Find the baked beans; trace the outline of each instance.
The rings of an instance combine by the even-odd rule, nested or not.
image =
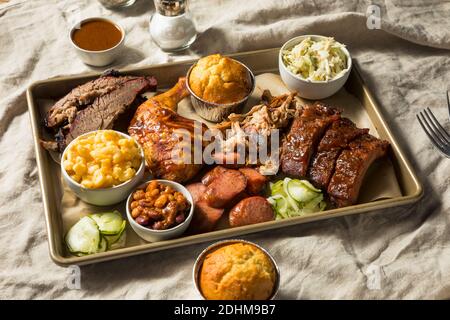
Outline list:
[[[130,205],[131,215],[136,222],[141,225],[156,230],[163,230],[171,228],[181,223],[185,220],[190,209],[190,204],[184,195],[171,187],[153,180],[145,188],[134,191],[132,197],[133,200]]]

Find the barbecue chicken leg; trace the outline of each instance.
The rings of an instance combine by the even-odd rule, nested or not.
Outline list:
[[[180,78],[175,86],[166,92],[153,97],[148,100],[138,107],[128,129],[129,134],[139,142],[144,150],[145,157],[148,168],[155,178],[161,178],[180,182],[184,182],[196,175],[201,168],[202,164],[194,164],[193,157],[193,143],[191,143],[191,160],[188,164],[173,157],[173,152],[175,148],[179,148],[180,139],[173,135],[176,129],[177,134],[181,128],[185,132],[189,132],[191,141],[193,141],[194,133],[194,121],[180,116],[176,111],[178,103],[189,94],[186,87],[186,78]],[[206,128],[203,124],[201,129],[205,130]]]

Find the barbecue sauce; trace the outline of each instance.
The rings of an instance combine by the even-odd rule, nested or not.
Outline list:
[[[75,44],[82,49],[92,51],[101,51],[109,49],[114,47],[121,41],[122,37],[122,33],[120,29],[114,24],[104,20],[91,20],[86,22],[82,24],[80,28],[75,30],[72,35],[72,39]]]

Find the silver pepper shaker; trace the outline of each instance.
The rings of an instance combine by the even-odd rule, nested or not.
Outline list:
[[[178,51],[186,49],[195,41],[197,33],[193,22],[187,14],[187,0],[154,0],[156,11],[152,17],[149,26],[152,39],[162,50],[171,52],[172,51]]]

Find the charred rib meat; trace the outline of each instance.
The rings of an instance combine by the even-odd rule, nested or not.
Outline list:
[[[340,113],[339,111],[324,104],[317,101],[315,104],[305,106],[300,116],[294,119],[293,123],[282,145],[281,156],[281,166],[283,173],[297,177],[305,177],[311,159],[325,131],[332,122],[340,119]]]
[[[317,152],[313,157],[308,172],[308,177],[315,186],[322,189],[327,187],[334,171],[337,158],[343,148],[347,147],[347,144],[359,136],[368,133],[369,129],[359,129],[353,122],[346,118],[342,118],[332,123],[331,127],[326,131],[317,148]]]
[[[308,177],[315,186],[327,191],[331,201],[338,207],[347,206],[356,203],[364,176],[372,163],[377,159],[385,155],[389,145],[387,141],[381,140],[369,134],[369,129],[360,129],[349,119],[340,117],[340,113],[335,109],[317,102],[314,104],[305,106],[300,116],[295,118],[290,130],[282,144],[281,165],[283,173],[297,177]]]
[[[335,171],[328,186],[328,193],[332,201],[339,207],[351,205],[357,201],[362,182],[368,169],[373,162],[386,154],[389,143],[386,141],[378,139],[369,134],[365,134],[349,144],[349,148],[342,151],[337,160]]]

